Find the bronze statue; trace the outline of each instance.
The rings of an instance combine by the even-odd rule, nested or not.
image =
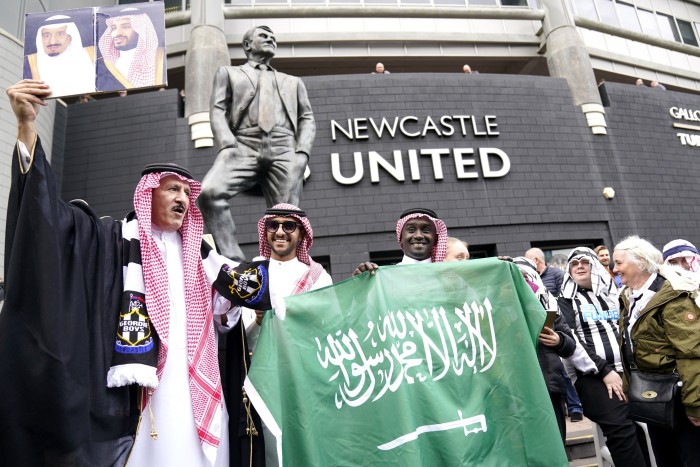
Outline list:
[[[278,72],[269,66],[278,46],[273,32],[267,26],[259,26],[246,31],[242,43],[248,62],[239,66],[224,66],[217,71],[214,82],[211,110],[211,125],[219,151],[216,159],[203,181],[199,203],[208,229],[213,236],[221,253],[229,258],[243,259],[244,255],[236,239],[236,230],[229,204],[230,198],[257,185],[261,187],[268,207],[281,203],[299,205],[303,187],[303,177],[315,135],[315,122],[305,86],[299,78]]]

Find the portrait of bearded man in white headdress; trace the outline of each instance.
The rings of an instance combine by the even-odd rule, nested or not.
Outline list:
[[[86,48],[75,21],[81,18],[64,15],[53,15],[43,21],[36,34],[36,53],[25,55],[24,78],[39,79],[49,85],[52,91],[51,97],[57,97],[95,92],[94,46],[88,45]],[[92,14],[90,10],[86,11],[92,24]]]
[[[165,69],[165,49],[159,46],[159,35],[150,16],[143,10],[151,5],[145,5],[139,9],[131,7],[127,8],[117,7],[116,11],[112,8],[100,8],[100,14],[108,15],[103,33],[98,30],[99,39],[98,44],[100,55],[97,69],[98,76],[97,81],[99,90],[127,89],[167,84]],[[156,19],[163,14],[161,3],[153,5],[161,11],[154,9],[152,13]],[[156,21],[162,36],[164,25]]]

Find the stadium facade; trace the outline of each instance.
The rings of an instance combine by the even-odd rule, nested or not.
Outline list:
[[[450,234],[468,241],[475,256],[517,255],[534,245],[553,253],[577,245],[613,244],[633,232],[661,245],[674,237],[700,242],[695,226],[700,194],[693,188],[700,143],[700,1],[541,0],[358,0],[254,1],[166,0],[166,38],[170,90],[133,93],[123,98],[102,98],[81,106],[55,99],[42,113],[39,131],[60,180],[63,198],[85,198],[99,214],[120,217],[127,213],[139,169],[148,162],[172,160],[186,164],[202,178],[216,155],[207,121],[212,75],[217,66],[242,63],[241,35],[253,25],[266,24],[275,31],[280,47],[273,64],[278,70],[304,77],[316,118],[317,133],[303,199],[315,229],[314,255],[330,268],[335,280],[345,279],[360,261],[393,262],[399,254],[394,231],[395,219],[404,208],[419,205],[435,209],[447,223]],[[1,22],[0,46],[5,57],[0,76],[4,88],[21,77],[23,13],[44,10],[39,3],[27,0],[11,6]],[[248,192],[232,200],[243,250],[252,257],[258,248],[255,223],[264,209],[264,198]],[[0,107],[0,143],[6,156],[0,164],[0,229],[4,229],[10,159],[16,128],[7,104]],[[47,10],[96,5],[78,0],[41,2]],[[637,78],[660,81],[669,91],[634,86]],[[178,110],[178,87],[187,90],[183,117]],[[391,75],[370,75],[377,61],[383,62]],[[465,75],[460,71],[466,62],[480,74]]]

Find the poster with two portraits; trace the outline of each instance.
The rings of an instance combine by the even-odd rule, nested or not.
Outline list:
[[[23,78],[44,80],[52,90],[50,98],[153,87],[167,86],[167,72],[165,46],[164,2],[153,2],[106,7],[74,9],[26,15]]]

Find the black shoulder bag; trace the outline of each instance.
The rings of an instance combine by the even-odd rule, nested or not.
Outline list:
[[[670,374],[651,373],[640,371],[634,362],[629,343],[631,342],[627,324],[629,320],[629,316],[623,322],[624,328],[623,351],[623,357],[626,361],[629,372],[628,403],[628,417],[633,420],[669,429],[674,429],[678,412],[684,409],[680,400],[680,379],[676,369]]]

